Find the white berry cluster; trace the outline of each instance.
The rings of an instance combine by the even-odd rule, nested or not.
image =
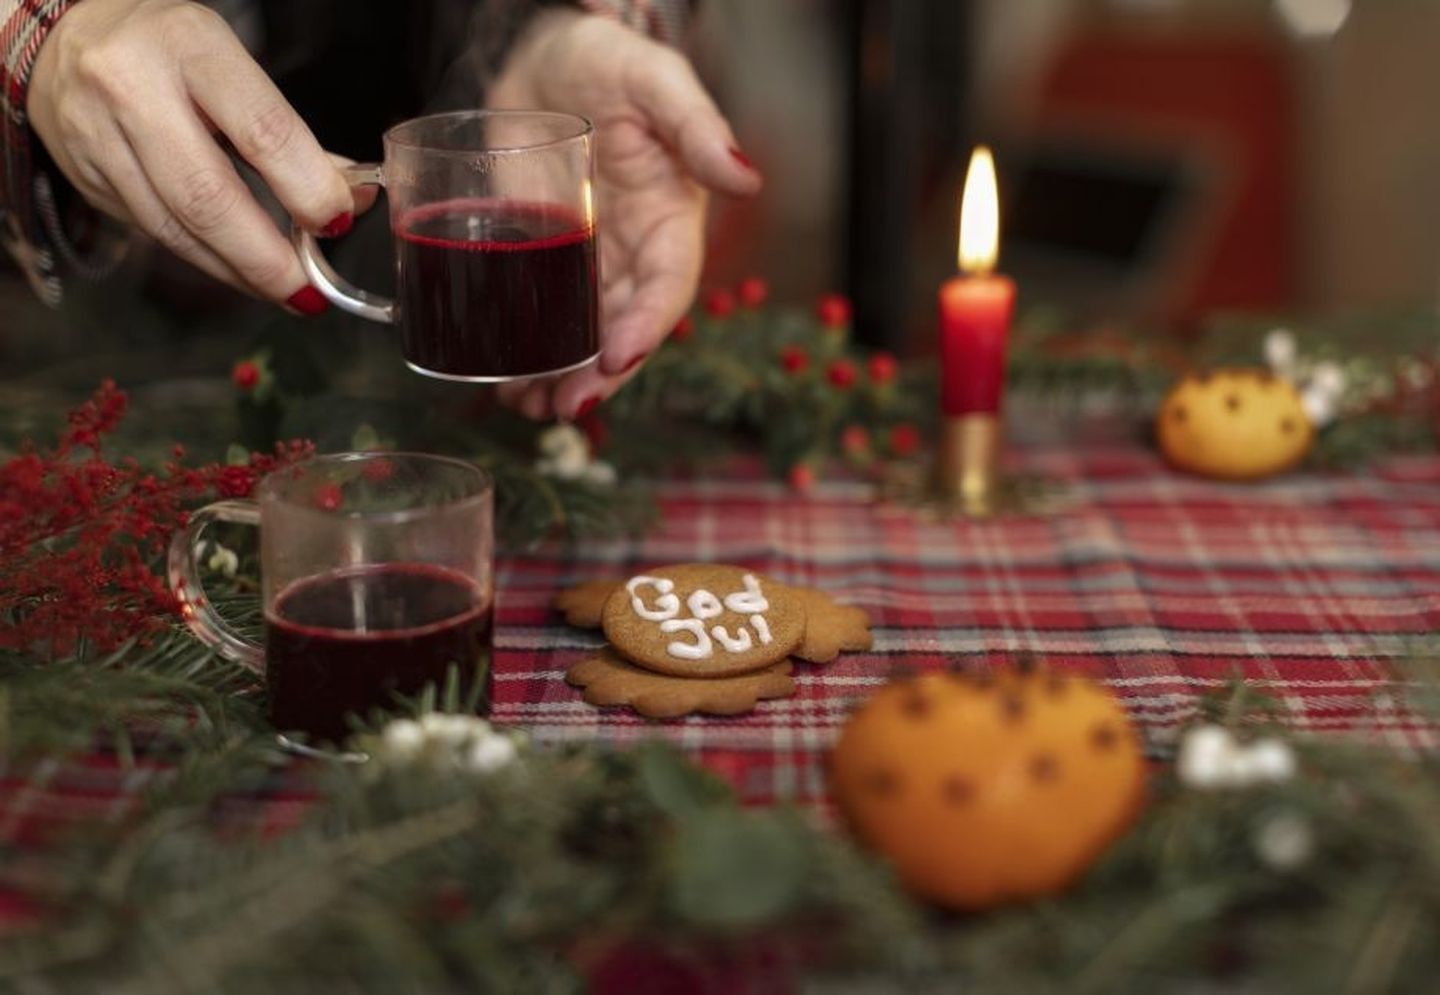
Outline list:
[[[1313,855],[1316,847],[1314,833],[1306,820],[1295,812],[1281,812],[1270,817],[1259,824],[1252,834],[1252,844],[1257,855],[1266,866],[1277,871],[1293,871],[1307,864]]]
[[[593,459],[589,440],[579,429],[569,424],[556,424],[541,434],[538,445],[541,455],[534,467],[543,475],[567,481],[582,481],[596,486],[609,487],[616,483],[616,471],[612,465],[604,461]]]
[[[1299,355],[1295,336],[1289,329],[1277,328],[1270,331],[1264,339],[1264,350],[1268,366],[1275,375],[1291,381],[1300,392],[1303,406],[1312,424],[1318,429],[1336,420],[1347,385],[1347,377],[1341,366],[1333,361],[1311,361]]]
[[[219,573],[228,578],[235,577],[239,564],[239,558],[236,552],[218,542],[208,543],[202,540],[195,548],[195,556],[197,560],[203,560],[208,568]],[[207,559],[205,556],[207,548],[211,550]]]
[[[1190,728],[1182,737],[1176,767],[1180,780],[1189,787],[1204,790],[1251,787],[1259,784],[1284,782],[1293,777],[1298,767],[1293,749],[1285,741],[1272,737],[1264,737],[1247,744],[1239,742],[1226,727],[1209,723],[1203,723]]]
[[[512,736],[495,730],[487,721],[474,716],[431,712],[418,719],[396,719],[384,727],[372,752],[372,759],[384,768],[425,767],[433,770],[450,769],[477,774],[488,774],[510,765],[518,756],[516,741]]]

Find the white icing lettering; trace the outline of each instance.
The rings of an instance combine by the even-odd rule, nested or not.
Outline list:
[[[687,598],[687,605],[692,615],[699,619],[707,619],[719,616],[724,612],[724,607],[716,596],[708,590],[698,589]]]
[[[762,645],[769,645],[773,640],[767,621],[763,615],[755,614],[750,617],[750,622],[758,635]]]
[[[642,618],[653,621],[664,621],[673,618],[680,613],[681,605],[679,599],[673,592],[674,584],[672,580],[641,575],[633,578],[626,584],[626,590],[630,594],[633,611]],[[656,600],[654,609],[647,607],[644,601],[637,592],[638,588],[647,585],[653,587],[660,595]]]
[[[717,625],[710,630],[715,639],[720,642],[727,651],[733,653],[739,653],[751,649],[752,642],[749,630],[744,628],[738,629],[738,636],[732,638],[725,627]]]
[[[696,641],[692,644],[677,640],[668,644],[667,651],[670,655],[686,659],[705,659],[713,656],[713,644],[705,631],[703,622],[697,619],[670,619],[660,623],[661,632],[670,633],[685,631],[693,635]]]
[[[753,574],[745,574],[741,580],[746,590],[728,595],[724,600],[725,607],[738,614],[758,614],[768,611],[769,606],[768,601],[761,592],[758,580]]]

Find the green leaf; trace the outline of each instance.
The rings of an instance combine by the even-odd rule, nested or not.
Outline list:
[[[352,448],[357,451],[371,451],[382,448],[381,438],[377,430],[369,422],[360,424],[353,432],[350,440]]]
[[[696,925],[723,928],[749,927],[774,920],[792,909],[800,899],[809,864],[806,846],[799,825],[772,814],[718,808],[702,818],[684,822],[674,841],[674,874],[671,880],[671,900],[678,914]]]
[[[678,821],[700,816],[716,805],[729,799],[730,793],[723,784],[690,763],[674,749],[662,744],[648,744],[637,750],[639,780],[644,793],[655,806]]]

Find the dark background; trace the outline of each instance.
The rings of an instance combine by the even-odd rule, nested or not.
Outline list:
[[[1440,241],[1434,185],[1440,173],[1440,118],[1427,110],[1440,86],[1440,4],[1402,2],[1351,6],[1348,0],[792,0],[770,3],[713,0],[700,8],[692,45],[697,63],[769,183],[760,199],[714,205],[705,283],[718,287],[755,272],[768,278],[778,300],[804,304],[828,289],[852,295],[861,337],[912,354],[931,349],[935,287],[953,272],[958,190],[971,145],[992,142],[1002,175],[1002,268],[1020,281],[1022,312],[1041,307],[1079,323],[1114,322],[1181,336],[1223,311],[1328,312],[1378,305],[1433,305]],[[464,103],[464,90],[438,96],[464,6],[269,2],[241,28],[269,51],[276,77],[329,146],[357,157],[373,156],[384,124],[428,106]],[[0,269],[0,361],[9,371],[216,327],[262,336],[294,321],[246,304],[143,249],[123,274],[99,287],[71,286],[71,305],[59,315],[39,310],[13,274]],[[376,216],[347,241],[340,260],[355,279],[383,283],[388,268],[382,219]],[[334,324],[365,347],[378,331],[337,315]]]

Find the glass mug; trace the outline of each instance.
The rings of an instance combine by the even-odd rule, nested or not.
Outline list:
[[[438,456],[397,453],[347,453],[317,457],[272,472],[258,483],[253,500],[218,501],[199,510],[170,543],[167,580],[180,599],[184,620],[203,642],[265,676],[271,721],[281,732],[303,732],[316,739],[342,741],[347,731],[346,715],[394,705],[396,695],[416,695],[430,682],[442,691],[454,666],[463,694],[479,688],[482,705],[488,711],[493,597],[493,485],[489,474],[470,463]],[[205,596],[197,564],[204,530],[215,521],[259,526],[264,645],[249,639],[226,623]]]
[[[407,366],[422,375],[466,382],[498,382],[564,372],[594,362],[599,352],[597,259],[593,202],[593,137],[590,122],[569,114],[522,111],[465,111],[423,117],[398,124],[384,134],[384,163],[351,166],[344,171],[353,186],[376,184],[387,190],[397,272],[397,297],[393,301],[354,287],[334,272],[313,237],[296,226],[291,234],[309,279],[336,307],[375,321],[399,324]]]

